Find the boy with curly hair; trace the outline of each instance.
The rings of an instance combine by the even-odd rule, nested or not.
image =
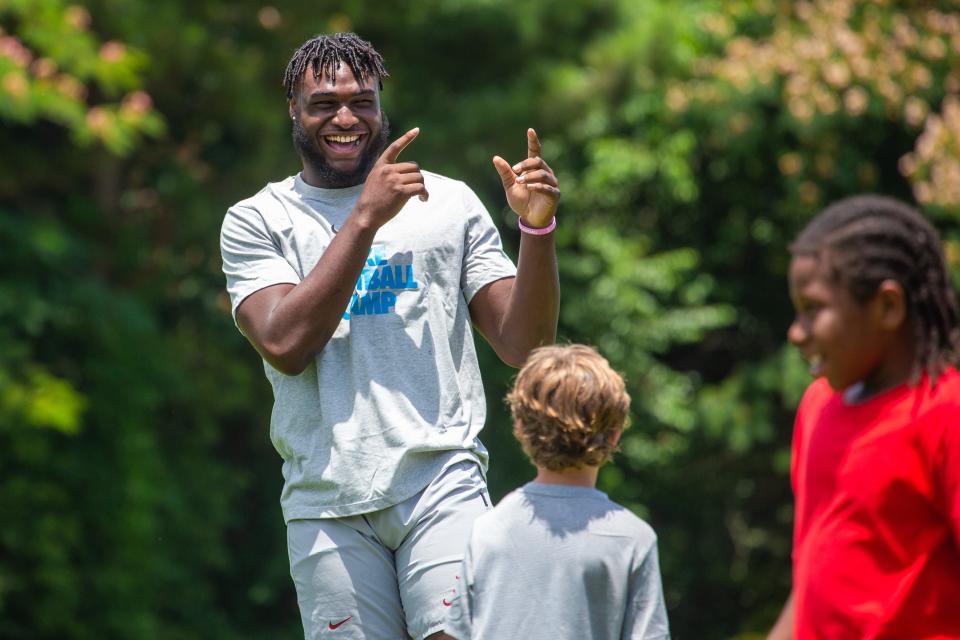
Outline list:
[[[474,524],[456,587],[451,594],[447,633],[461,640],[472,638],[521,638],[528,640],[585,637],[596,639],[642,638],[653,639],[669,638],[654,531],[648,524],[595,488],[599,468],[612,457],[627,421],[630,402],[623,379],[595,349],[584,345],[546,346],[534,351],[518,375],[507,398],[514,421],[514,433],[537,470],[537,478],[506,496],[493,510],[480,516]]]

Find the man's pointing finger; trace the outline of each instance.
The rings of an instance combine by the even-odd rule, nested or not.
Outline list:
[[[528,158],[533,158],[541,156],[541,145],[537,135],[534,129],[530,128],[527,131],[528,154]]]
[[[379,162],[384,163],[394,163],[404,148],[418,136],[420,130],[419,127],[415,127],[404,134],[387,147],[380,157]]]

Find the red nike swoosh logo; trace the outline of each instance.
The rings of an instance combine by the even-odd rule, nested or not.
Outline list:
[[[452,601],[448,601],[445,597],[442,601],[442,603],[443,605],[449,607],[453,605]]]
[[[348,621],[353,617],[348,615],[348,617],[336,623],[330,622],[327,627],[331,630],[335,630]]]

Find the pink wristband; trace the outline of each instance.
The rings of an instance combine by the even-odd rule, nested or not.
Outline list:
[[[518,226],[523,233],[534,235],[547,235],[555,229],[557,224],[556,217],[554,216],[546,227],[540,228],[534,228],[526,226],[523,222],[522,218],[518,218]]]

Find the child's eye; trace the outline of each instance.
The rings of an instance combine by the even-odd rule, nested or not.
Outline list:
[[[798,316],[811,315],[815,314],[820,310],[821,306],[819,303],[807,301],[800,301],[795,306],[795,310]]]

